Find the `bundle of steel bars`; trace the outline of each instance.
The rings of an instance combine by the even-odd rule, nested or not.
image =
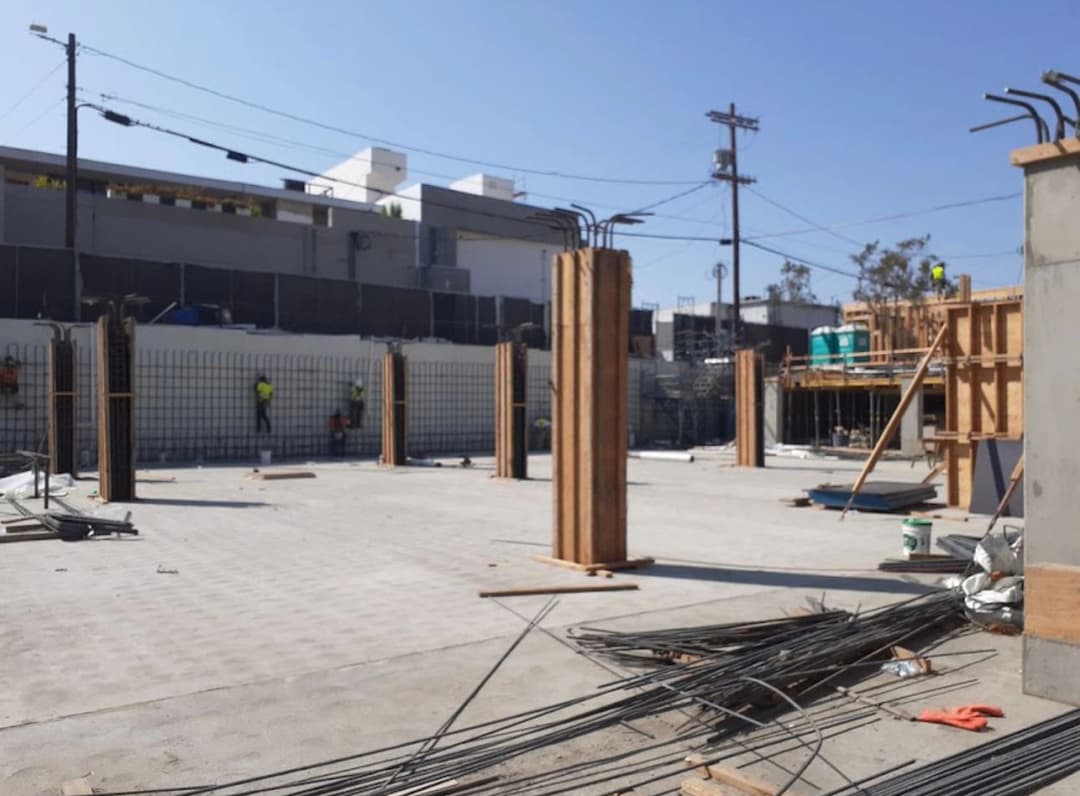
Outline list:
[[[953,796],[1018,796],[1032,793],[1080,770],[1080,710],[1074,710],[1060,716],[940,760],[858,789],[867,796],[928,796],[942,794]],[[826,796],[833,796],[857,792],[851,788],[844,788]]]
[[[805,736],[812,732],[820,744],[823,732],[840,731],[851,718],[876,720],[856,706],[843,715],[823,714],[796,732],[787,724],[773,726],[754,717],[774,713],[778,701],[807,693],[844,674],[875,669],[892,645],[953,626],[959,617],[960,599],[953,592],[936,592],[860,614],[833,611],[776,621],[740,623],[634,634],[584,630],[575,637],[583,646],[619,657],[661,650],[664,655],[693,654],[693,663],[661,665],[645,673],[616,679],[582,696],[458,730],[450,726],[495,670],[489,673],[458,710],[432,736],[368,752],[226,783],[176,789],[188,796],[213,793],[240,796],[272,792],[298,796],[420,793],[545,794],[577,793],[602,783],[638,784],[676,775],[688,745],[727,757],[784,743],[811,748]],[[545,764],[539,773],[523,775],[506,771],[506,764],[533,751],[551,754],[556,747],[594,733],[665,715],[679,710],[689,721],[672,737],[635,746],[632,750],[555,768]],[[764,733],[742,741],[736,735],[748,727]],[[524,633],[539,623],[542,614],[530,622]]]

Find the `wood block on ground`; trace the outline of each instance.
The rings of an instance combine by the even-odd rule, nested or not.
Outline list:
[[[680,788],[680,793],[684,796],[732,796],[733,791],[723,787],[713,781],[705,779],[689,779],[682,782]]]
[[[693,754],[685,757],[685,762],[688,766],[696,768],[699,772],[715,781],[724,785],[734,791],[747,796],[775,796],[776,788],[756,780],[735,769],[714,764],[705,764],[706,758],[698,754]]]
[[[62,783],[59,791],[61,796],[93,796],[93,790],[86,778],[81,777],[75,779],[69,780]]]
[[[611,571],[640,568],[652,565],[655,561],[650,557],[646,557],[614,562],[601,562],[590,564],[584,564],[539,554],[531,557],[534,561],[588,573],[604,570]]]
[[[246,477],[253,480],[259,480],[268,481],[315,478],[316,474],[311,471],[272,471],[270,472],[261,471],[249,473]]]

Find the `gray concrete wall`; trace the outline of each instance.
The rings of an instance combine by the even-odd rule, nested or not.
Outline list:
[[[1026,179],[1025,305],[1024,309],[1025,501],[1025,565],[1028,573],[1042,564],[1073,566],[1076,582],[1080,584],[1080,534],[1076,534],[1076,521],[1080,514],[1080,457],[1080,346],[1076,346],[1077,310],[1080,302],[1080,172],[1075,156],[1028,168]],[[1024,687],[1027,692],[1080,705],[1080,646],[1025,636]],[[1062,611],[1065,607],[1028,604],[1028,613]]]
[[[412,222],[386,218],[373,213],[334,208],[332,228],[108,198],[99,195],[79,194],[78,248],[85,253],[193,263],[211,266],[348,279],[350,256],[355,264],[356,281],[400,287],[415,287],[416,225]],[[48,246],[63,246],[64,192],[57,190],[5,184],[3,207],[4,242]],[[357,233],[355,252],[351,255],[352,231]]]
[[[920,387],[904,415],[901,419],[900,436],[900,447],[903,454],[913,456],[919,456],[924,452],[923,441],[924,419],[924,406],[923,389]],[[911,383],[912,379],[902,379],[901,384],[901,396],[905,393]]]
[[[764,443],[766,447],[773,446],[783,443],[783,388],[778,378],[766,378],[764,382],[763,411],[764,419]]]

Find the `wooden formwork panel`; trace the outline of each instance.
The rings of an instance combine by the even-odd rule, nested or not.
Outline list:
[[[628,338],[631,285],[630,257],[626,251],[586,248],[558,255],[553,268],[552,313],[553,340],[552,355],[553,412],[554,558],[582,564],[626,561],[626,477],[628,398]]]
[[[526,395],[527,351],[525,343],[505,342],[496,345],[495,410],[496,477],[523,479],[527,477],[527,428]]]
[[[106,501],[130,501],[135,499],[135,319],[129,318],[122,321],[110,313],[99,318],[97,327],[99,495]]]
[[[48,420],[47,433],[50,471],[54,473],[69,473],[73,476],[77,476],[76,437],[76,386],[77,360],[75,343],[68,339],[53,339],[50,344],[47,376],[48,384]]]
[[[736,352],[735,366],[736,464],[740,466],[764,467],[763,405],[762,407],[764,366],[762,357],[754,349],[744,349]]]
[[[407,428],[406,424],[407,408],[407,358],[399,352],[387,352],[383,358],[382,401],[382,447],[381,460],[384,465],[401,466],[407,464]]]
[[[1023,300],[1015,300],[949,306],[946,318],[947,328],[945,358],[946,417],[947,503],[956,506],[970,505],[976,449],[980,440],[989,438],[1020,439],[1023,434],[1024,415],[1023,396]]]

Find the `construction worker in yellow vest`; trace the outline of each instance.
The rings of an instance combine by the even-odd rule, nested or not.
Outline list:
[[[365,390],[362,378],[357,378],[350,388],[349,401],[349,419],[350,425],[354,428],[362,428],[364,408],[365,408]]]
[[[945,287],[945,265],[942,261],[931,267],[931,277],[934,290],[939,298],[944,295]]]
[[[259,375],[254,388],[256,403],[256,433],[259,433],[264,423],[267,433],[271,433],[271,426],[268,414],[268,409],[274,394],[274,388],[267,379],[265,375]]]

